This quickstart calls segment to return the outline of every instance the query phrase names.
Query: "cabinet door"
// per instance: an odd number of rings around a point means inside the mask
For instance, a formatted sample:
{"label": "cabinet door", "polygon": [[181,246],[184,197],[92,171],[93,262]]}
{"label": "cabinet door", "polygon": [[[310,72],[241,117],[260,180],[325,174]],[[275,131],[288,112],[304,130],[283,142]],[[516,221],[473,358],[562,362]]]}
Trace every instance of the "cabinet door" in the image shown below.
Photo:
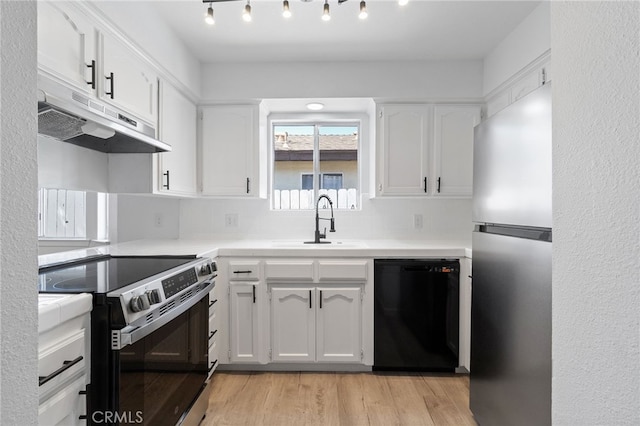
{"label": "cabinet door", "polygon": [[253,196],[258,194],[258,184],[255,169],[258,165],[257,119],[257,107],[253,105],[239,105],[235,106],[210,106],[202,109],[202,194],[207,195],[234,196]]}
{"label": "cabinet door", "polygon": [[473,153],[474,127],[480,123],[480,115],[481,107],[477,105],[449,105],[445,106],[436,106],[434,110],[434,166],[435,174],[434,191],[436,195],[471,196],[472,192],[473,168]]}
{"label": "cabinet door", "polygon": [[294,288],[288,287],[271,287],[271,339],[272,361],[286,361],[290,362],[315,361],[315,289],[311,287]]}
{"label": "cabinet door", "polygon": [[38,28],[37,32],[38,42],[38,64],[40,68],[60,78],[85,92],[94,92],[96,80],[92,76],[97,76],[95,66],[96,55],[95,28],[83,15],[73,9],[73,5],[41,1],[37,3],[38,11]]}
{"label": "cabinet door", "polygon": [[378,190],[381,195],[427,195],[429,185],[428,178],[428,163],[430,143],[430,107],[423,105],[386,105],[381,108],[381,122],[380,126],[381,146],[379,161]]}
{"label": "cabinet door", "polygon": [[231,362],[259,362],[259,330],[257,302],[256,287],[251,283],[230,283],[230,350]]}
{"label": "cabinet door", "polygon": [[172,146],[171,152],[162,153],[158,155],[159,167],[158,186],[159,192],[192,195],[196,193],[196,137],[197,115],[196,106],[170,84],[163,83],[161,87],[160,119],[159,126],[159,139]]}
{"label": "cabinet door", "polygon": [[145,120],[151,125],[155,125],[157,121],[157,113],[158,85],[157,76],[143,64],[142,60],[127,46],[112,36],[100,33],[100,56],[102,64],[102,73],[99,79],[100,86],[98,92],[100,98],[129,112],[139,118]]}
{"label": "cabinet door", "polygon": [[337,288],[333,287],[325,287],[316,289],[318,293],[317,316],[317,361],[352,362],[361,362],[362,356],[362,324],[361,291],[360,287]]}

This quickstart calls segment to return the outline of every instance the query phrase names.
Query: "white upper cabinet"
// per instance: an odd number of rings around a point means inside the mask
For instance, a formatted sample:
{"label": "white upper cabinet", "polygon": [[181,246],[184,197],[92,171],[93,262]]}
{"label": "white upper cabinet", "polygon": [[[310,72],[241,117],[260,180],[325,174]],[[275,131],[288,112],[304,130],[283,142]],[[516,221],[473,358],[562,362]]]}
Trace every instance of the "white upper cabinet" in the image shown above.
{"label": "white upper cabinet", "polygon": [[377,194],[382,195],[424,195],[428,193],[429,181],[430,127],[431,107],[424,105],[383,105],[379,110],[379,148],[377,186]]}
{"label": "white upper cabinet", "polygon": [[552,80],[551,63],[549,54],[548,53],[520,71],[506,83],[490,94],[488,96],[485,107],[486,117],[490,117],[507,106],[520,99],[545,84]]}
{"label": "white upper cabinet", "polygon": [[480,122],[480,105],[472,105],[388,104],[379,106],[377,174],[377,183],[376,194],[383,196],[471,196],[472,184],[473,127]]}
{"label": "white upper cabinet", "polygon": [[471,196],[473,180],[473,151],[474,127],[481,122],[481,107],[477,105],[437,105],[434,109],[434,164],[435,180],[434,184],[435,195]]}
{"label": "white upper cabinet", "polygon": [[103,100],[131,113],[153,125],[157,124],[158,84],[158,77],[149,67],[144,64],[143,60],[121,41],[110,35],[101,32],[99,36],[99,57],[101,73],[99,77],[98,96]]}
{"label": "white upper cabinet", "polygon": [[201,166],[202,182],[202,194],[218,196],[256,196],[260,193],[257,180],[259,164],[258,126],[258,105],[225,105],[223,106],[207,106],[202,108],[202,162]]}
{"label": "white upper cabinet", "polygon": [[195,195],[197,190],[196,181],[196,135],[197,113],[196,106],[186,97],[171,85],[163,82],[160,89],[160,108],[159,139],[172,147],[171,152],[162,153],[158,155],[158,192],[181,195]]}
{"label": "white upper cabinet", "polygon": [[96,28],[89,20],[72,6],[67,4],[62,8],[60,3],[41,1],[37,3],[38,9],[38,39],[38,64],[41,70],[45,71],[71,84],[81,91],[91,93],[95,91],[97,82],[96,55]]}

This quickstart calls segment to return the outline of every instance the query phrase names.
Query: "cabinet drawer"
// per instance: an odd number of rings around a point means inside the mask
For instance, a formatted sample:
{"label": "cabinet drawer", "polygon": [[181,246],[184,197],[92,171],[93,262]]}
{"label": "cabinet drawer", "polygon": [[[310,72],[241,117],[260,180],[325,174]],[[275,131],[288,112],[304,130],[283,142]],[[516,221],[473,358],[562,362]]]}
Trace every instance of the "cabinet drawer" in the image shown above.
{"label": "cabinet drawer", "polygon": [[85,335],[84,328],[74,333],[53,345],[44,348],[40,348],[38,358],[38,375],[41,379],[40,392],[41,397],[53,389],[63,384],[67,380],[85,369],[86,361],[84,358],[85,354]]}
{"label": "cabinet drawer", "polygon": [[319,260],[319,281],[336,281],[367,280],[367,275],[368,263],[366,260],[358,261],[323,260]]}
{"label": "cabinet drawer", "polygon": [[50,398],[46,400],[39,405],[38,416],[38,424],[43,425],[85,425],[87,421],[79,417],[86,415],[86,396],[79,393],[85,390],[85,377],[81,376],[58,391]]}
{"label": "cabinet drawer", "polygon": [[229,280],[259,280],[259,261],[233,261],[229,263]]}
{"label": "cabinet drawer", "polygon": [[313,270],[314,260],[307,260],[305,261],[267,261],[265,264],[265,276],[267,280],[292,280],[301,281],[299,280],[309,281],[313,281]]}

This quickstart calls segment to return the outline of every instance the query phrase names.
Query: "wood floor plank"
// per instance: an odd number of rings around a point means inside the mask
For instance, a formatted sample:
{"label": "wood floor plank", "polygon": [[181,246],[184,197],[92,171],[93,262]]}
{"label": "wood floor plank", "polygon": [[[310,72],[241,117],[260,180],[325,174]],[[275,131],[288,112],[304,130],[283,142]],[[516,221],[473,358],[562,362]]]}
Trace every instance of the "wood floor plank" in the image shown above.
{"label": "wood floor plank", "polygon": [[332,425],[339,424],[337,381],[335,373],[311,373],[311,374],[300,374],[300,383],[301,395],[304,409],[299,420],[302,420],[304,425]]}
{"label": "wood floor plank", "polygon": [[475,424],[472,419],[465,418],[465,415],[459,411],[454,401],[449,396],[446,391],[447,380],[442,380],[440,376],[435,375],[433,376],[423,376],[423,383],[431,392],[425,391],[424,396],[424,400],[433,421],[437,425],[454,425],[458,426]]}
{"label": "wood floor plank", "polygon": [[369,423],[364,402],[364,385],[362,379],[362,375],[358,373],[336,373],[336,388],[338,404],[338,425],[368,425]]}
{"label": "wood floor plank", "polygon": [[400,425],[400,418],[393,399],[386,377],[378,374],[367,374],[362,376],[364,384],[364,398],[365,408],[371,425]]}
{"label": "wood floor plank", "polygon": [[212,389],[207,415],[201,426],[286,426],[290,425],[329,426],[388,426],[392,425],[409,426],[443,426],[476,425],[468,408],[468,378],[464,376],[393,373],[304,373],[297,372],[277,373],[215,372],[211,383]]}
{"label": "wood floor plank", "polygon": [[423,399],[415,385],[416,380],[420,380],[420,376],[415,375],[396,374],[398,375],[385,375],[395,405],[399,416],[399,423],[402,425],[419,425],[434,426],[434,425],[426,405]]}

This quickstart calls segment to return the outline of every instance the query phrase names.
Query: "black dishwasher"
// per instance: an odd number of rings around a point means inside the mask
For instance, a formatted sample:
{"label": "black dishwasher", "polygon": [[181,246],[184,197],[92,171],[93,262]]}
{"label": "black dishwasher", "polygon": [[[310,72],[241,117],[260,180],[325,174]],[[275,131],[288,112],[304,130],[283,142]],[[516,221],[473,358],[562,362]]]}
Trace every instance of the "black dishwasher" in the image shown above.
{"label": "black dishwasher", "polygon": [[458,364],[459,328],[459,260],[375,259],[374,267],[374,370],[419,371],[430,371],[437,372],[454,371]]}

